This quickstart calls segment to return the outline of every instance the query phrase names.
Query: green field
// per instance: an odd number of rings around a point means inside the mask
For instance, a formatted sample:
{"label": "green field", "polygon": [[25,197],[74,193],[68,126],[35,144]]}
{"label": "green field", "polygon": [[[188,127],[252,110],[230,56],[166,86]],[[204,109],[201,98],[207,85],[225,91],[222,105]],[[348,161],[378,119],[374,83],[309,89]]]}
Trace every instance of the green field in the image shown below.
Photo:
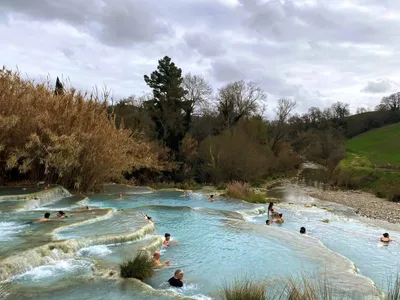
{"label": "green field", "polygon": [[400,166],[400,123],[398,123],[369,131],[353,138],[348,141],[346,146],[348,154],[368,158],[375,166],[386,166],[389,164],[393,166]]}
{"label": "green field", "polygon": [[370,191],[381,197],[385,197],[393,201],[400,201],[400,123],[398,123],[369,131],[353,138],[348,141],[346,147],[346,157],[339,163],[334,172],[332,178],[338,185],[353,189],[360,189]]}

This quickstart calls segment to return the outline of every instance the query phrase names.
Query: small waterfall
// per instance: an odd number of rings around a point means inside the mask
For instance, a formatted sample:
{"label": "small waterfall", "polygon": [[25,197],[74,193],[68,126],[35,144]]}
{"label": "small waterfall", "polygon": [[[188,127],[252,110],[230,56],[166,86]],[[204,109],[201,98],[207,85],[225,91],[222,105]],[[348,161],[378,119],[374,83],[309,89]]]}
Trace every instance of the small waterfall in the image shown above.
{"label": "small waterfall", "polygon": [[[13,276],[24,273],[37,266],[48,264],[56,260],[66,259],[74,257],[79,249],[93,245],[122,243],[134,241],[142,238],[146,235],[155,231],[155,227],[153,223],[148,223],[138,230],[134,232],[126,234],[112,234],[85,239],[58,241],[52,242],[42,246],[23,252],[0,261],[0,281],[4,281]],[[159,244],[159,239],[149,246],[149,250],[156,247],[156,243]]]}
{"label": "small waterfall", "polygon": [[25,203],[24,207],[26,210],[30,210],[44,205],[58,201],[63,198],[72,196],[66,189],[60,186],[59,186],[33,194],[29,195],[29,200]]}
{"label": "small waterfall", "polygon": [[60,186],[57,186],[52,188],[46,189],[35,193],[19,195],[4,195],[0,196],[0,201],[18,201],[18,203],[21,203],[20,210],[31,210],[47,204],[52,203],[58,201],[63,198],[72,196],[66,189]]}
{"label": "small waterfall", "polygon": [[267,213],[265,207],[258,207],[254,209],[244,210],[237,211],[245,220],[249,217],[259,215]]}

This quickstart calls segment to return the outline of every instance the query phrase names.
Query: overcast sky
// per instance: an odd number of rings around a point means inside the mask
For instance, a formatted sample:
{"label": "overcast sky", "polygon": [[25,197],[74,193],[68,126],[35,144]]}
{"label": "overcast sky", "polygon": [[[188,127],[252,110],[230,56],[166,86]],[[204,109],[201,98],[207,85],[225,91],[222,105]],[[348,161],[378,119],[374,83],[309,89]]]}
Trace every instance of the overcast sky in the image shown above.
{"label": "overcast sky", "polygon": [[293,98],[299,103],[298,112],[304,112],[311,106],[325,107],[336,101],[348,102],[354,112],[357,107],[374,107],[382,97],[400,89],[400,0],[153,0],[0,0],[0,32],[1,40],[0,53],[1,63],[12,69],[18,68],[32,79],[44,79],[49,74],[53,80],[58,76],[70,77],[72,85],[80,89],[91,90],[94,85],[106,85],[113,90],[115,99],[149,91],[142,76],[156,69],[158,59],[168,54],[185,73],[201,74],[217,88],[228,82],[243,79],[257,82],[268,94],[268,108],[273,109],[276,98],[283,97]]}

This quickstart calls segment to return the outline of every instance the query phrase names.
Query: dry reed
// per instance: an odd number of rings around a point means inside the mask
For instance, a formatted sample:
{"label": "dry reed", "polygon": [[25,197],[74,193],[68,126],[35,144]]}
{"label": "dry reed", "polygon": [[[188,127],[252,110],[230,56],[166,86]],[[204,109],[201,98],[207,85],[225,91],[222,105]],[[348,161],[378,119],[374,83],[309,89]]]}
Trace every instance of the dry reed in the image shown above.
{"label": "dry reed", "polygon": [[129,130],[115,127],[115,117],[107,112],[107,94],[102,101],[97,95],[82,94],[72,88],[59,95],[55,95],[49,82],[36,84],[33,80],[23,80],[19,73],[8,70],[3,67],[0,71],[0,181],[7,177],[16,180],[26,179],[35,180],[45,180],[63,185],[68,188],[79,190],[92,190],[109,180],[117,181],[122,179],[122,173],[140,168],[162,169],[166,167],[159,159],[161,150],[155,145],[144,140],[140,134],[134,134]]}
{"label": "dry reed", "polygon": [[257,203],[267,203],[268,199],[264,196],[260,194],[254,193],[253,189],[251,187],[248,183],[236,181],[233,181],[227,185],[226,191],[228,196],[233,198],[242,199],[248,202]]}

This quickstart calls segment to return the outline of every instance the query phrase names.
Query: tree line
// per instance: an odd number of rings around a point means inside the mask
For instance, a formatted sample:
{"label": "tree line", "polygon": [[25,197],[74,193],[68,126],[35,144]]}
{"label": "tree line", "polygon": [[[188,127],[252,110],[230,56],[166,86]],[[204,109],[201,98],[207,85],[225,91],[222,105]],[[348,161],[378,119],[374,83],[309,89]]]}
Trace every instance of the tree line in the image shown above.
{"label": "tree line", "polygon": [[97,189],[105,181],[133,180],[140,184],[158,182],[223,184],[231,181],[262,182],[267,177],[294,170],[304,161],[309,160],[323,164],[333,169],[344,156],[346,139],[373,128],[400,121],[400,92],[383,98],[375,111],[351,115],[348,104],[339,101],[324,109],[311,107],[306,114],[295,114],[296,102],[289,99],[279,99],[272,119],[265,119],[267,95],[256,83],[241,80],[229,83],[215,91],[202,75],[184,73],[167,55],[158,61],[157,70],[143,77],[152,92],[141,97],[133,96],[120,100],[116,105],[109,105],[109,93],[82,94],[73,89],[65,89],[58,77],[54,88],[48,83],[36,83],[21,78],[18,73],[3,68],[0,73],[0,184],[24,180],[44,180],[82,191]]}
{"label": "tree line", "polygon": [[176,165],[174,169],[156,173],[139,170],[132,175],[142,183],[162,180],[178,182],[191,181],[218,184],[236,180],[258,182],[271,175],[292,170],[298,167],[301,162],[309,160],[323,164],[333,169],[344,156],[345,152],[344,144],[346,139],[373,128],[400,120],[398,94],[383,98],[381,104],[377,106],[376,111],[351,116],[348,103],[335,102],[330,108],[322,109],[313,106],[303,115],[295,114],[296,102],[289,99],[279,99],[275,111],[275,116],[271,121],[264,117],[267,97],[266,93],[253,82],[237,81],[227,84],[215,92],[203,76],[189,73],[183,75],[181,71],[168,56],[158,61],[158,69],[143,78],[153,93],[141,97],[131,96],[110,107],[109,111],[116,114],[118,126],[122,124],[143,133],[148,140],[157,142],[168,151],[168,160]]}

